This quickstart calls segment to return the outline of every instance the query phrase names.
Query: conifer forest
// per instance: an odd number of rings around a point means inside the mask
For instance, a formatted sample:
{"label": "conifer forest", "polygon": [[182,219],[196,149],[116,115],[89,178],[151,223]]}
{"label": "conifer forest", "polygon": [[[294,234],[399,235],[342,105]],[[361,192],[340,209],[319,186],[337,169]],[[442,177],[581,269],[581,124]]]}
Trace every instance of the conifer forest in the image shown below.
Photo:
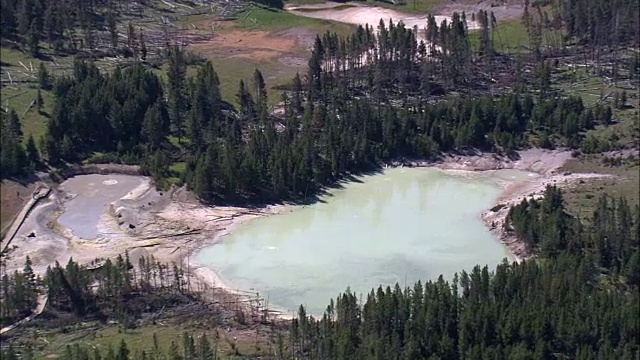
{"label": "conifer forest", "polygon": [[[426,17],[425,32],[389,21],[355,27],[350,35],[327,31],[318,34],[310,45],[306,68],[277,87],[268,87],[269,70],[252,69],[254,76],[234,82],[235,98],[227,98],[218,64],[182,45],[132,26],[130,17],[142,19],[155,0],[1,0],[0,35],[3,46],[35,59],[71,59],[69,71],[57,72],[41,61],[30,80],[36,97],[32,104],[47,119],[40,134],[26,131],[25,110],[0,106],[0,175],[3,180],[20,179],[85,163],[134,164],[161,189],[183,184],[202,204],[247,206],[281,203],[311,204],[327,189],[350,176],[379,170],[386,164],[475,152],[514,158],[520,150],[566,148],[578,155],[599,155],[615,150],[607,141],[587,135],[620,122],[619,111],[633,112],[630,97],[640,81],[640,5],[638,0],[523,0],[524,14],[516,20],[525,29],[527,48],[506,51],[492,7],[474,13],[454,12],[449,20],[438,22],[433,14]],[[33,326],[63,327],[69,335],[80,322],[116,323],[123,334],[139,331],[141,321],[163,322],[149,315],[192,308],[192,317],[214,317],[216,329],[256,323],[268,330],[271,345],[257,358],[349,360],[354,359],[513,359],[640,360],[640,208],[630,195],[611,195],[603,187],[586,215],[569,210],[568,190],[549,185],[541,198],[523,200],[509,209],[502,231],[518,238],[533,256],[522,263],[505,261],[494,268],[481,264],[448,278],[426,279],[413,284],[385,284],[361,295],[347,289],[329,302],[323,315],[313,316],[301,305],[295,318],[286,320],[249,319],[238,307],[229,312],[212,305],[183,265],[164,263],[151,256],[130,262],[128,251],[113,259],[98,259],[92,264],[54,262],[43,274],[36,274],[27,256],[22,270],[0,274],[0,328],[28,318],[46,296],[45,309]],[[140,349],[130,337],[99,348],[82,339],[61,348],[61,358],[83,360],[196,360],[250,358],[215,332],[196,329],[161,341],[154,335],[151,347]],[[616,101],[589,101],[569,89],[574,71],[587,63],[612,83],[632,84],[633,91],[607,94]],[[38,359],[37,347],[0,335],[1,359]],[[237,2],[244,6],[272,7],[278,13],[287,2]],[[127,60],[106,70],[102,64],[107,57]],[[20,337],[37,337],[35,330],[25,330]],[[176,1],[191,6],[212,1]],[[479,29],[470,29],[471,17]]]}

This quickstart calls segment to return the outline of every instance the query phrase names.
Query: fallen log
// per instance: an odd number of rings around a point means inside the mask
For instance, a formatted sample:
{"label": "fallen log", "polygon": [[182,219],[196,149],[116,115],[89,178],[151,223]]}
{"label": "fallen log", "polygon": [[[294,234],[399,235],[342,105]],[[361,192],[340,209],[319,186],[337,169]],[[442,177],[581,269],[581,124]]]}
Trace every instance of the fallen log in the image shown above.
{"label": "fallen log", "polygon": [[31,107],[35,104],[36,100],[33,100],[28,106],[25,110],[22,115],[23,116],[29,111]]}

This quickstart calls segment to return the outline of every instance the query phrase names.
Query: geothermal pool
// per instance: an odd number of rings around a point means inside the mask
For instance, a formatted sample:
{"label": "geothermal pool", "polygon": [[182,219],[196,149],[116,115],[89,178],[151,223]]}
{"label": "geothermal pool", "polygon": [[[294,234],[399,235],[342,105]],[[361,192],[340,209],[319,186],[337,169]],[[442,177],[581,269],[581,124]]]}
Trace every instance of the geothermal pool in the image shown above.
{"label": "geothermal pool", "polygon": [[310,313],[320,315],[332,299],[349,287],[352,291],[365,294],[378,285],[411,284],[418,280],[435,280],[441,273],[448,280],[463,269],[469,270],[476,264],[493,266],[506,257],[513,260],[508,250],[495,239],[484,225],[480,217],[481,212],[490,207],[501,191],[496,181],[525,181],[537,175],[515,170],[503,170],[474,173],[468,176],[450,175],[436,169],[426,168],[396,168],[374,175],[360,178],[363,182],[352,182],[322,198],[323,202],[282,214],[257,219],[245,223],[217,244],[204,249],[195,255],[195,262],[215,270],[229,287],[257,291],[268,300],[270,305],[291,313],[302,303]]}
{"label": "geothermal pool", "polygon": [[70,229],[77,237],[87,240],[94,240],[97,236],[97,225],[102,214],[107,210],[110,203],[121,198],[145,181],[143,177],[122,175],[103,175],[94,174],[72,177],[61,184],[60,189],[74,197],[64,205],[64,211],[58,219],[60,224]]}

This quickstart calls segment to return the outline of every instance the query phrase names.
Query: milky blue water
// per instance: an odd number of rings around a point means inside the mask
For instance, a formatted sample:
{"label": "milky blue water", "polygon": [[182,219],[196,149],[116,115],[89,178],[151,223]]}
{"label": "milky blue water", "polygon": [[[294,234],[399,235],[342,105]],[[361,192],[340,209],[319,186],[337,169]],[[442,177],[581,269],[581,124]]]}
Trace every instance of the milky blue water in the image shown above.
{"label": "milky blue water", "polygon": [[487,229],[480,218],[481,212],[491,207],[501,191],[495,180],[525,180],[533,175],[522,171],[504,170],[472,174],[473,178],[450,175],[435,169],[425,168],[394,168],[375,175],[362,177],[360,183],[353,182],[323,198],[324,202],[296,209],[290,212],[249,221],[227,236],[220,243],[201,250],[196,256],[196,262],[211,268],[219,274],[225,283],[234,288],[259,291],[274,306],[293,313],[303,303],[311,314],[321,314],[331,299],[347,288],[365,294],[378,285],[411,284],[418,280],[435,280],[441,273],[448,280],[463,269],[470,270],[476,264],[495,266],[506,257],[513,260],[508,251]]}

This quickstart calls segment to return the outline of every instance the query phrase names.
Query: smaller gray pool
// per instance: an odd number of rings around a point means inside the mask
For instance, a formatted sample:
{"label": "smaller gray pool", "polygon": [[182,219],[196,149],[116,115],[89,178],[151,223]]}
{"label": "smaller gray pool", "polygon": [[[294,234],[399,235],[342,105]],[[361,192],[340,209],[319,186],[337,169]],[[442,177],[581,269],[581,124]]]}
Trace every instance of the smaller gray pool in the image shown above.
{"label": "smaller gray pool", "polygon": [[97,236],[97,225],[101,216],[108,208],[109,204],[121,198],[144,182],[144,177],[121,175],[103,175],[94,174],[90,175],[82,175],[71,178],[62,183],[60,187],[64,192],[74,195],[73,199],[66,203],[64,213],[57,219],[60,224],[72,230],[75,235],[86,240],[94,240]]}

